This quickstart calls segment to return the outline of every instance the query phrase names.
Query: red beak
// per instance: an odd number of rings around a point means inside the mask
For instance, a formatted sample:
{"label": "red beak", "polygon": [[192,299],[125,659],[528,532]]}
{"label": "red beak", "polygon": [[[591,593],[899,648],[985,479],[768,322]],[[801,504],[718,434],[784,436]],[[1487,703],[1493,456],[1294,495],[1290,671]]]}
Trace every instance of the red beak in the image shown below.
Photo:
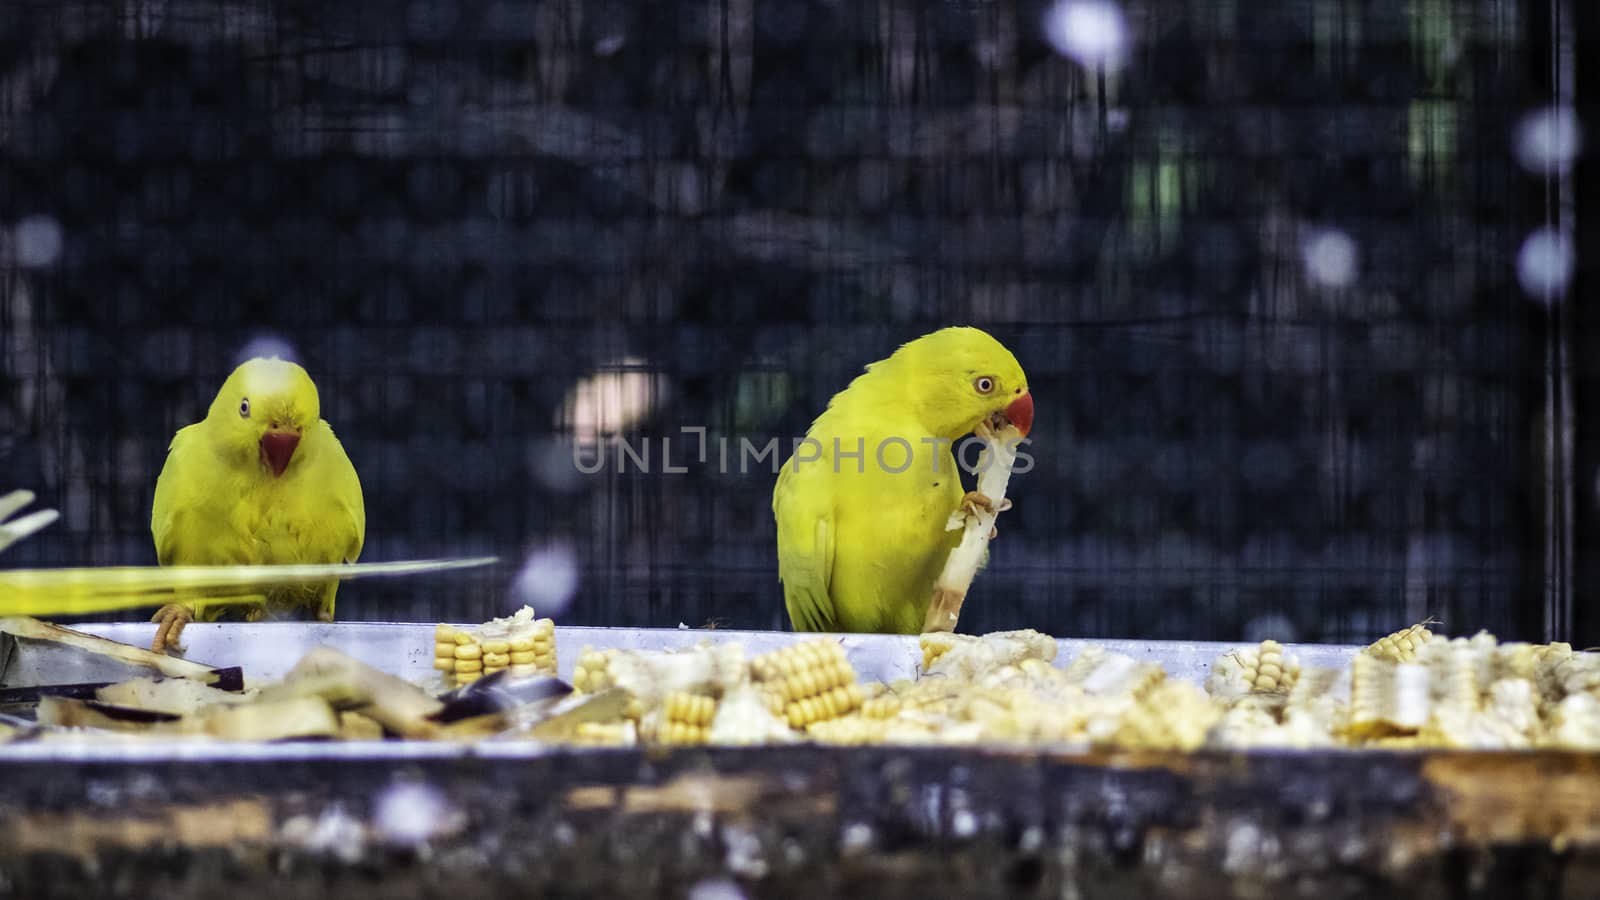
{"label": "red beak", "polygon": [[275,476],[281,476],[289,463],[300,439],[299,434],[270,431],[260,437],[259,445],[262,462],[270,468]]}
{"label": "red beak", "polygon": [[1034,416],[1034,409],[1031,394],[1025,392],[1014,400],[1004,411],[1005,418],[1017,428],[1021,436],[1026,437],[1031,429]]}

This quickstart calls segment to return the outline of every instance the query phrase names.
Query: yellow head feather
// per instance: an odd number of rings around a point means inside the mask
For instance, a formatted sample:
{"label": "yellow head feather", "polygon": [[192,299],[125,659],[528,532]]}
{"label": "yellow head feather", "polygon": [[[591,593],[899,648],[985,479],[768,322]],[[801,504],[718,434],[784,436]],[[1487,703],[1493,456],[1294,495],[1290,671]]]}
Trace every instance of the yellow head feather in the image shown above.
{"label": "yellow head feather", "polygon": [[[867,366],[867,372],[853,383],[868,386],[875,393],[892,392],[894,402],[908,406],[930,434],[953,440],[972,431],[984,418],[1007,409],[1020,398],[1030,396],[1026,375],[1013,354],[994,337],[977,328],[960,326],[941,329],[901,345],[890,357]],[[1031,399],[1028,416],[1031,425]]]}
{"label": "yellow head feather", "polygon": [[[317,388],[304,368],[295,363],[272,357],[250,359],[237,367],[224,383],[210,406],[206,420],[206,429],[217,453],[241,463],[248,463],[261,455],[265,464],[268,452],[282,453],[276,447],[282,445],[278,438],[263,439],[271,435],[294,439],[287,444],[290,455],[297,440],[315,434],[314,426],[320,421],[320,402]],[[284,456],[283,461],[287,465],[291,456]]]}

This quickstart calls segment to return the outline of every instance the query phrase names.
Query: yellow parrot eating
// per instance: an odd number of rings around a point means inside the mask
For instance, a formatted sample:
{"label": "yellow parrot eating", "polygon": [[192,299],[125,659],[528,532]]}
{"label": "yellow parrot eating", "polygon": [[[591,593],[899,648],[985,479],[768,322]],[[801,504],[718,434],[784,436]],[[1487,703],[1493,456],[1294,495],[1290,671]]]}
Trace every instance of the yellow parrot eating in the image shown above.
{"label": "yellow parrot eating", "polygon": [[[225,380],[203,420],[177,431],[156,485],[150,526],[161,566],[190,565],[332,564],[356,562],[364,544],[365,512],[360,482],[354,467],[329,424],[320,417],[319,392],[304,367],[275,357],[246,360]],[[317,584],[275,587],[243,603],[250,621],[293,614],[310,607],[320,621],[332,621],[338,581]],[[158,653],[175,647],[185,625],[197,617],[214,622],[239,599],[168,603],[151,618],[160,624],[151,648]]]}
{"label": "yellow parrot eating", "polygon": [[984,330],[951,326],[906,343],[886,359],[871,364],[829,402],[780,471],[773,495],[780,577],[791,622],[796,631],[915,633],[922,631],[937,577],[962,535],[945,527],[957,508],[994,510],[992,500],[976,492],[964,492],[952,448],[955,442],[998,413],[1025,437],[1033,421],[1033,404],[1023,369],[1010,351]]}

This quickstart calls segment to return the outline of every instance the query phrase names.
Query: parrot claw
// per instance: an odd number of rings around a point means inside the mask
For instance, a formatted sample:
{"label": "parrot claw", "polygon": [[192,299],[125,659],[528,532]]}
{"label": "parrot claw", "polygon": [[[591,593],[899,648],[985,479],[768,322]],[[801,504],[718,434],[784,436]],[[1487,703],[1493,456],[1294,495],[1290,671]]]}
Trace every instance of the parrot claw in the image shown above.
{"label": "parrot claw", "polygon": [[193,620],[194,614],[189,608],[178,604],[169,604],[160,608],[152,617],[150,621],[160,623],[150,647],[153,652],[162,653],[180,649],[179,640],[184,627]]}
{"label": "parrot claw", "polygon": [[976,516],[979,510],[991,513],[995,512],[995,507],[993,501],[985,495],[977,491],[970,491],[965,494],[959,506],[969,515]]}

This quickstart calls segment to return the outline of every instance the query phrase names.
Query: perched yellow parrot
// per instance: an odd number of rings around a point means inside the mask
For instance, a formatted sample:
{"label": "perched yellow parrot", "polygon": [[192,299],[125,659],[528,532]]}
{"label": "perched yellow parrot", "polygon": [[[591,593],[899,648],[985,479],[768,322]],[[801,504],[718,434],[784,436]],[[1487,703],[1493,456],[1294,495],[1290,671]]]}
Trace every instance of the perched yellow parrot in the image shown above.
{"label": "perched yellow parrot", "polygon": [[[355,562],[364,544],[365,512],[359,477],[328,423],[321,419],[318,389],[302,366],[275,357],[246,360],[226,379],[203,420],[177,431],[156,485],[151,526],[160,565],[334,564]],[[321,621],[332,621],[338,581],[319,584],[277,587],[250,601],[246,617],[251,620],[290,614],[311,606]],[[238,601],[199,601],[164,605],[151,619],[160,624],[151,648],[159,653],[176,644],[184,626],[197,616],[212,622]]]}
{"label": "perched yellow parrot", "polygon": [[974,327],[945,328],[904,344],[887,359],[874,363],[833,398],[781,469],[772,498],[778,538],[779,573],[791,622],[796,631],[917,633],[922,630],[936,579],[962,533],[945,529],[951,513],[963,506],[994,507],[981,493],[964,492],[951,445],[996,413],[1002,413],[1025,436],[1032,425],[1033,405],[1025,374],[1013,354],[993,337]]}

